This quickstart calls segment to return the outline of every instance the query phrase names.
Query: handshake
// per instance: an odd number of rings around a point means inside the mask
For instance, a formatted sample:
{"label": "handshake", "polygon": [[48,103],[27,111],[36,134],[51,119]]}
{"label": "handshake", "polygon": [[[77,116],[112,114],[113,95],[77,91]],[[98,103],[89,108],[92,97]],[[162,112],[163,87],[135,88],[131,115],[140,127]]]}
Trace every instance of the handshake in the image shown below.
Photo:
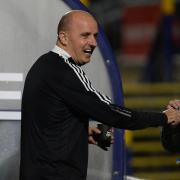
{"label": "handshake", "polygon": [[112,133],[113,135],[112,128],[110,126],[103,124],[98,124],[96,128],[89,128],[89,141],[91,144],[95,144],[99,146],[101,148],[106,151],[109,150],[106,148],[110,147],[113,142],[113,137]]}
{"label": "handshake", "polygon": [[[161,137],[161,141],[164,148],[166,150],[170,152],[179,153],[180,151],[180,100],[172,100],[171,102],[170,100],[168,107],[167,105],[167,110],[163,112],[167,115],[168,119],[168,121],[169,123],[163,127],[162,126]],[[175,120],[172,119],[174,118]]]}

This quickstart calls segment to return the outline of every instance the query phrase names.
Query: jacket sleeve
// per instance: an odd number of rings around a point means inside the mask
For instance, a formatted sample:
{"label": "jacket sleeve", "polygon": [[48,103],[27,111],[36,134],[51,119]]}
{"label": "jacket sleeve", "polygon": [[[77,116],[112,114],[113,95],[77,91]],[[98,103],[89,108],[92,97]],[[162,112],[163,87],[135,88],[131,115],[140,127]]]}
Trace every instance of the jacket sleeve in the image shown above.
{"label": "jacket sleeve", "polygon": [[167,121],[167,118],[165,114],[157,112],[140,112],[136,111],[123,107],[113,104],[109,104],[102,101],[97,95],[97,94],[92,91],[87,90],[77,76],[72,72],[68,70],[68,74],[56,74],[55,76],[51,75],[49,80],[51,86],[57,95],[70,107],[80,113],[85,114],[89,117],[95,120],[113,127],[132,130],[141,129],[148,127],[153,127],[165,125]]}

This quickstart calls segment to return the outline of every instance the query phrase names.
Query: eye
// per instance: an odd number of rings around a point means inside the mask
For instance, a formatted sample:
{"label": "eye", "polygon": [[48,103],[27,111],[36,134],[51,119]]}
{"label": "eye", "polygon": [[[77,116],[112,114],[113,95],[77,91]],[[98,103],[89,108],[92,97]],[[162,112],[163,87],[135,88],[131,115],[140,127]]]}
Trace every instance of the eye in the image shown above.
{"label": "eye", "polygon": [[81,36],[85,39],[87,39],[89,37],[90,33],[82,33]]}

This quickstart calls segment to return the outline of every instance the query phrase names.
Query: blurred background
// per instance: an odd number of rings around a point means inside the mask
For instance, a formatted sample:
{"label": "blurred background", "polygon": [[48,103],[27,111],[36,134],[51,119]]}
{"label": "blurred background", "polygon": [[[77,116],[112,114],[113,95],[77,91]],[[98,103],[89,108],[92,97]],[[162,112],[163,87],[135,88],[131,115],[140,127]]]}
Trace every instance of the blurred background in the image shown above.
{"label": "blurred background", "polygon": [[[109,41],[116,56],[116,58],[121,74],[123,85],[124,99],[124,103],[126,107],[139,110],[144,110],[163,111],[168,103],[171,99],[180,98],[180,12],[180,1],[176,0],[112,0],[82,0],[82,1],[96,17],[101,26],[103,26]],[[180,154],[173,154],[165,151],[162,146],[160,140],[160,128],[149,128],[145,130],[132,132],[126,131],[126,167],[126,174],[141,178],[155,180],[180,180],[180,166],[175,162],[179,155]]]}

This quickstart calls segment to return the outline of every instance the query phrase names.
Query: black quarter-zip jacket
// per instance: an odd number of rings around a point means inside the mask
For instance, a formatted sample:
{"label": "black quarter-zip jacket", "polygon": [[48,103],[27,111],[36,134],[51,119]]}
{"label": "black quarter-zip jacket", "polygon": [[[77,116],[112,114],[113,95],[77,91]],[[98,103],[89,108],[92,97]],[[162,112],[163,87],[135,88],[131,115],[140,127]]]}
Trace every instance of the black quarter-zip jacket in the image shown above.
{"label": "black quarter-zip jacket", "polygon": [[134,130],[149,127],[161,126],[167,123],[167,118],[165,114],[153,112],[140,112],[132,110],[112,104],[109,98],[95,90],[86,76],[81,67],[74,63],[73,59],[66,59],[51,51],[40,57],[31,68],[26,78],[22,100],[21,148],[20,180],[85,180],[87,172],[88,150],[88,122],[90,118],[100,122],[117,128]]}

